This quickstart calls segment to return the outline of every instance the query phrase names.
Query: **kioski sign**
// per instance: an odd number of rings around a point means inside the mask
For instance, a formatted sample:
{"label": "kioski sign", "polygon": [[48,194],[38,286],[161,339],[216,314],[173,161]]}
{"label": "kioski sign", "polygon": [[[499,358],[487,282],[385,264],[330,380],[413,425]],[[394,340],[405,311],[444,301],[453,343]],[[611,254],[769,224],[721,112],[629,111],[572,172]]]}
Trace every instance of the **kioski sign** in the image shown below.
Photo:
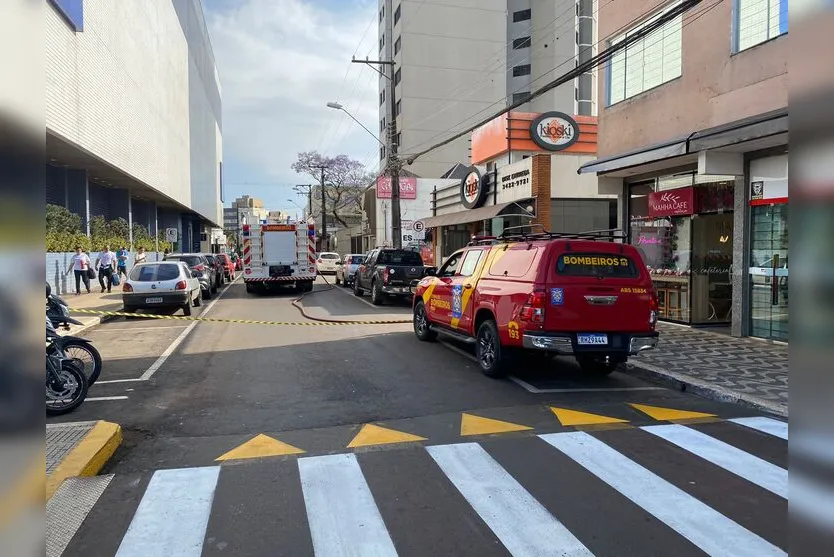
{"label": "kioski sign", "polygon": [[579,139],[579,127],[576,121],[569,115],[559,112],[547,112],[534,119],[531,123],[530,133],[533,141],[541,148],[552,151],[557,151],[565,149],[574,144]]}
{"label": "kioski sign", "polygon": [[[399,195],[400,199],[416,199],[416,178],[410,177],[399,177]],[[376,195],[378,199],[388,199],[392,198],[392,191],[391,178],[387,176],[380,176],[377,180],[377,190]]]}
{"label": "kioski sign", "polygon": [[686,187],[658,192],[653,192],[648,195],[648,204],[649,216],[654,217],[662,217],[690,215],[694,213],[694,187]]}

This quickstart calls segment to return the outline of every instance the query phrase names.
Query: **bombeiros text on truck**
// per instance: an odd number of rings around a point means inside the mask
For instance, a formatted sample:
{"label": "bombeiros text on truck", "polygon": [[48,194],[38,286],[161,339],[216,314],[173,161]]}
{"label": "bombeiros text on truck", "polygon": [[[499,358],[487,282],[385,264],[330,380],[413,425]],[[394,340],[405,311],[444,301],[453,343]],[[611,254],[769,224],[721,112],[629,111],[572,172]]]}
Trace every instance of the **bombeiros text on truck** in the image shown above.
{"label": "bombeiros text on truck", "polygon": [[615,231],[600,231],[576,234],[552,233],[529,226],[507,228],[500,238],[479,238],[449,257],[439,269],[429,269],[416,288],[413,304],[413,330],[420,340],[429,341],[442,334],[475,345],[479,367],[487,375],[497,377],[509,373],[513,358],[523,352],[544,355],[569,355],[575,358],[584,372],[599,375],[609,374],[630,356],[655,347],[658,341],[656,327],[658,303],[648,271],[637,249],[630,244],[614,242]]}
{"label": "bombeiros text on truck", "polygon": [[242,230],[243,248],[243,276],[247,292],[252,293],[290,287],[304,292],[312,291],[316,275],[315,225],[311,223],[270,223],[254,225],[244,225]]}

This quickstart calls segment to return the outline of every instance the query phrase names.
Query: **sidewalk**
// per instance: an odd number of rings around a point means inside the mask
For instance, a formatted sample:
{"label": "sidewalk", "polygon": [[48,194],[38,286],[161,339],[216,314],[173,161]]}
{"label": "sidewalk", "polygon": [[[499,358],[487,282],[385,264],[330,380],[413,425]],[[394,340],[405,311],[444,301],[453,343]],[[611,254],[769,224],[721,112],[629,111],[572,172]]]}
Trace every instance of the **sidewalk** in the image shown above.
{"label": "sidewalk", "polygon": [[751,338],[738,338],[694,328],[661,323],[657,326],[661,335],[659,347],[631,358],[627,367],[634,374],[646,376],[653,380],[712,399],[731,402],[737,402],[768,411],[784,417],[788,417],[788,345]]}
{"label": "sidewalk", "polygon": [[46,500],[50,499],[65,480],[72,477],[96,475],[113,454],[121,442],[122,437],[120,425],[103,421],[88,421],[50,424],[46,424]]}
{"label": "sidewalk", "polygon": [[[77,295],[73,293],[68,293],[61,296],[68,304],[71,310],[75,308],[108,311],[119,311],[123,308],[121,286],[113,288],[111,293],[100,293],[100,287],[96,283],[94,287],[91,284],[92,293]],[[73,318],[83,323],[81,326],[76,325],[72,325],[70,331],[65,334],[77,335],[89,328],[99,324],[113,317],[75,313],[70,313]]]}

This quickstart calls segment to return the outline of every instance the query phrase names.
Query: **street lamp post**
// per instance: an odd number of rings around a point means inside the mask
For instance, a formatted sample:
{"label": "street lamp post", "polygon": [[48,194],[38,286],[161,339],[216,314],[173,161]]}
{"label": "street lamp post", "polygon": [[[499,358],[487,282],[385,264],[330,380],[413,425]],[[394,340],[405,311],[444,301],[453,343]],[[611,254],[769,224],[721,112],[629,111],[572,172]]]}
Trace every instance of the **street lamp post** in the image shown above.
{"label": "street lamp post", "polygon": [[390,77],[392,90],[391,105],[391,122],[389,126],[389,140],[390,146],[388,146],[351,114],[339,102],[328,102],[327,107],[342,111],[346,114],[379,142],[384,147],[388,147],[388,170],[391,178],[392,236],[394,248],[401,248],[402,243],[401,222],[399,181],[400,163],[397,152],[396,125],[396,113],[393,88],[393,62],[390,62],[392,76]]}

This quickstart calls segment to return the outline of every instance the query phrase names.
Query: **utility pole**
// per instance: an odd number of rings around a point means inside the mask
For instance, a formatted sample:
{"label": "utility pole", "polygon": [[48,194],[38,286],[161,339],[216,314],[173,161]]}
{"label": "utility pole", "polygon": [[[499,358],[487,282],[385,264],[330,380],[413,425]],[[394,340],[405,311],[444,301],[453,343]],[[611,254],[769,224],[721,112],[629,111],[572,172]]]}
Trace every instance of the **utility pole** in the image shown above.
{"label": "utility pole", "polygon": [[[321,217],[322,241],[322,251],[328,251],[329,247],[329,241],[327,233],[326,199],[325,184],[325,169],[328,168],[327,165],[314,165],[313,168],[318,168],[321,173],[320,183],[321,187],[321,211],[322,219]],[[312,193],[310,193],[310,203],[312,203]]]}
{"label": "utility pole", "polygon": [[[392,236],[393,246],[398,249],[402,247],[401,216],[400,203],[399,177],[401,166],[401,162],[398,155],[396,102],[395,87],[395,63],[393,59],[393,54],[389,47],[389,60],[362,60],[352,59],[352,63],[362,63],[370,66],[389,81],[390,95],[390,117],[387,156],[387,171],[391,180]],[[390,76],[380,70],[374,65],[390,66]],[[392,1],[386,2],[386,11],[391,12]]]}

